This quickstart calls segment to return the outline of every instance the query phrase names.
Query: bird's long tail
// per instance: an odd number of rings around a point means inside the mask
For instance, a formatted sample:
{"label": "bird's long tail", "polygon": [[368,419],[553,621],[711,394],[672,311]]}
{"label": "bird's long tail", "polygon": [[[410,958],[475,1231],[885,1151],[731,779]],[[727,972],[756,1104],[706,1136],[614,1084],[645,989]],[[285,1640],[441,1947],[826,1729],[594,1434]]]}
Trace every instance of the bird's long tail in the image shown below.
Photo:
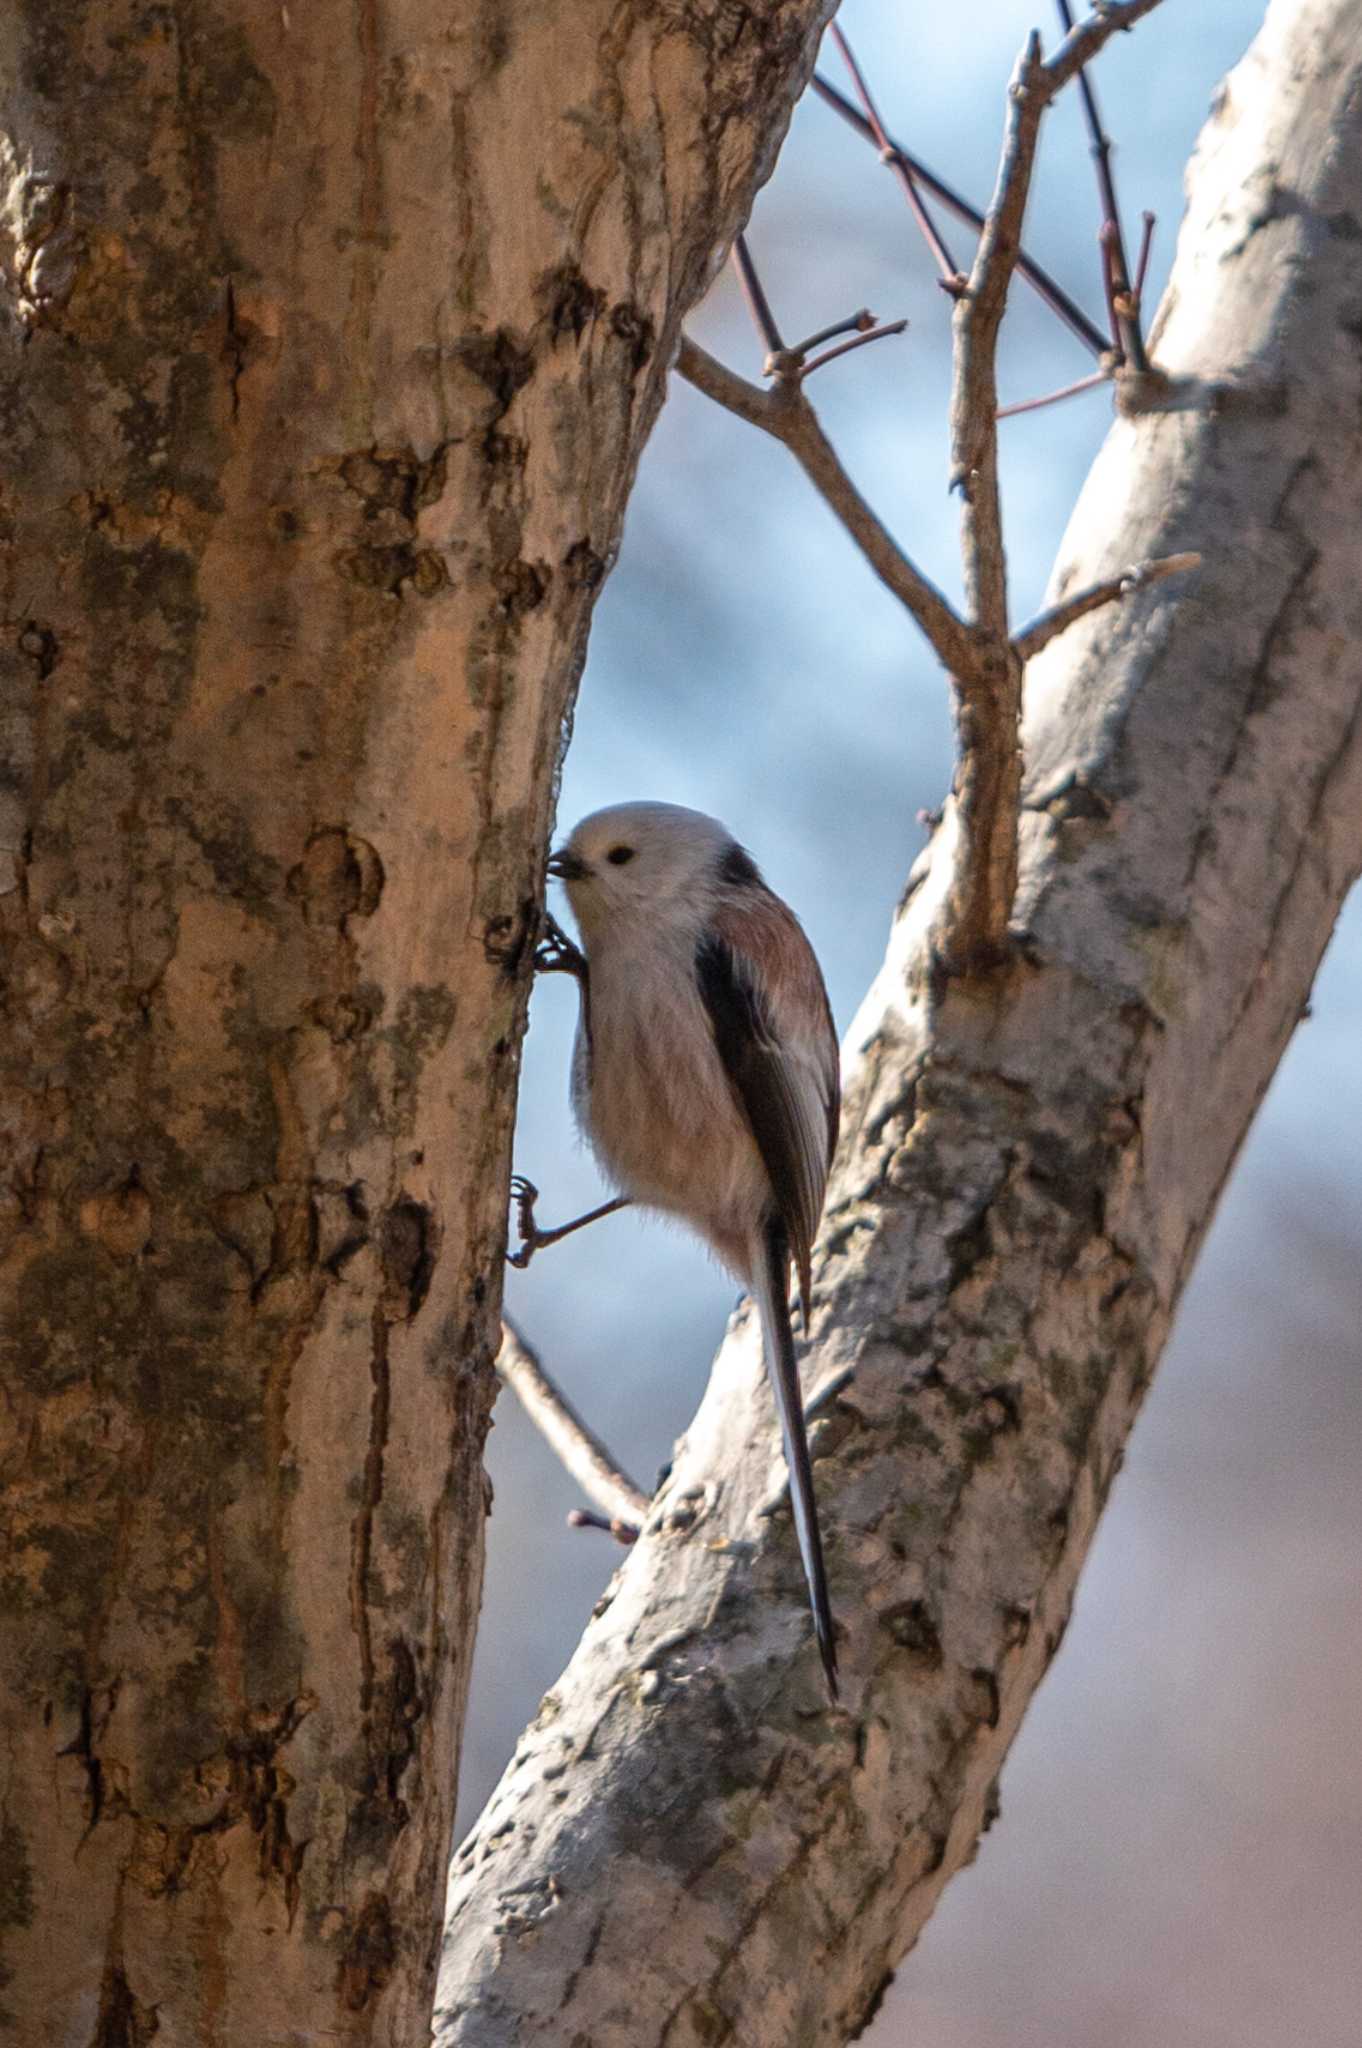
{"label": "bird's long tail", "polygon": [[826,1580],[789,1307],[789,1249],[785,1230],[777,1220],[766,1222],[753,1249],[753,1289],[760,1313],[766,1362],[783,1436],[795,1527],[808,1586],[816,1635],[831,1698],[838,1700],[837,1667],[832,1618]]}

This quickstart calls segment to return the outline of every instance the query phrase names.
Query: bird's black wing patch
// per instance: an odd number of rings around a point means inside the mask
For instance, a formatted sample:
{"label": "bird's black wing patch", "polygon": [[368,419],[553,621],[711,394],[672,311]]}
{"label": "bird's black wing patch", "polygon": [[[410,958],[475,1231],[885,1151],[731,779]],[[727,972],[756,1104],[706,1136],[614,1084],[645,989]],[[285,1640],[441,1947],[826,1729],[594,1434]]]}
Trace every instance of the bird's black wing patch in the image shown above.
{"label": "bird's black wing patch", "polygon": [[743,847],[733,841],[721,857],[718,868],[718,879],[733,887],[761,886],[762,878],[756,864]]}
{"label": "bird's black wing patch", "polygon": [[797,1253],[805,1259],[819,1220],[822,1185],[814,1185],[788,1063],[757,991],[742,971],[730,946],[711,935],[700,942],[696,954],[697,981],[712,1025],[719,1057],[755,1140],[771,1183],[776,1213]]}

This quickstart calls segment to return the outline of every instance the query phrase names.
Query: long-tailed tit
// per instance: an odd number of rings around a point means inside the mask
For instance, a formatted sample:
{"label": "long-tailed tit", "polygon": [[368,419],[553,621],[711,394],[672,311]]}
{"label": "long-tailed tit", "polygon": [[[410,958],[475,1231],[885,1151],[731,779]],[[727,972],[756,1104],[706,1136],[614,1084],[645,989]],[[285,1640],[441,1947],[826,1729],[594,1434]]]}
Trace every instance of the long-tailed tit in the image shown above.
{"label": "long-tailed tit", "polygon": [[[578,1120],[608,1177],[633,1201],[683,1217],[755,1295],[789,1472],[793,1513],[823,1665],[835,1700],[836,1656],[789,1308],[790,1265],[793,1258],[808,1322],[811,1248],[818,1226],[840,1114],[838,1047],[822,975],[794,913],[765,885],[754,863],[719,821],[673,804],[637,803],[602,810],[583,820],[548,865],[566,885],[586,958],[551,960],[578,973],[581,1007],[573,1067],[573,1103]],[[530,1247],[560,1233],[534,1233],[527,1204],[521,1215]]]}

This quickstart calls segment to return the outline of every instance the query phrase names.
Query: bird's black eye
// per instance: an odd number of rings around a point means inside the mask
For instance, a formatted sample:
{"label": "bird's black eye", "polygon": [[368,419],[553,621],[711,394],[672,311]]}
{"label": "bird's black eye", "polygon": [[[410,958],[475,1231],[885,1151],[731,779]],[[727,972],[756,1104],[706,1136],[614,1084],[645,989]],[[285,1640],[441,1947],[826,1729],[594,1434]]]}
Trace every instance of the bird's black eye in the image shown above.
{"label": "bird's black eye", "polygon": [[635,854],[635,849],[631,846],[620,844],[610,849],[606,857],[609,863],[616,866],[623,866],[633,859]]}

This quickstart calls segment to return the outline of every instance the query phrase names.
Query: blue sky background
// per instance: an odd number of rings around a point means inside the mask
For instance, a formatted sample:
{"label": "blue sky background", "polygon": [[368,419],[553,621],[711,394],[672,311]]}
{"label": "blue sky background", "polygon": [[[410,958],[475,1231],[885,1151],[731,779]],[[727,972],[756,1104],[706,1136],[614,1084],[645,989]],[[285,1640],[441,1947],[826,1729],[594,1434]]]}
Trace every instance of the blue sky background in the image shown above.
{"label": "blue sky background", "polygon": [[[1362,1371],[1362,1175],[1362,915],[1343,918],[1314,1000],[1244,1150],[1086,1571],[1072,1628],[1002,1777],[1003,1816],[909,1958],[865,2041],[889,2048],[1357,2048],[1362,1997]],[[644,796],[681,801],[724,817],[806,922],[844,1028],[879,962],[905,873],[923,838],[915,813],[939,802],[951,776],[946,687],[923,645],[782,450],[676,382],[642,465],[619,562],[599,608],[561,795],[560,829],[597,805]],[[849,470],[900,540],[951,594],[958,589],[956,526],[945,488],[949,311],[895,181],[831,112],[809,97],[753,217],[749,240],[784,331],[795,337],[863,305],[912,328],[819,374],[811,390]],[[731,1285],[682,1234],[622,1215],[510,1276],[506,1301],[567,1391],[646,1485],[694,1411],[732,1299]],[[538,1701],[564,1664],[618,1555],[609,1539],[563,1527],[580,1496],[505,1394],[489,1448],[496,1501],[459,1812],[470,1822]],[[981,204],[992,185],[1008,71],[1029,26],[1055,31],[1036,0],[979,0],[968,12],[849,0],[840,17],[896,136]],[[1215,86],[1257,29],[1259,0],[1169,1],[1096,67],[1130,240],[1145,206],[1158,214],[1150,307],[1172,263],[1185,163]],[[1013,615],[1036,609],[1068,513],[1111,414],[1101,391],[1003,426]],[[574,992],[552,977],[534,995],[515,1152],[552,1223],[602,1198],[566,1107]],[[1076,94],[1052,113],[1027,226],[1027,246],[1098,319],[1095,194]],[[1003,401],[1054,388],[1091,367],[1081,347],[1020,287],[1004,334]],[[703,345],[755,378],[761,353],[727,271],[690,325]],[[947,226],[960,261],[970,238]]]}

